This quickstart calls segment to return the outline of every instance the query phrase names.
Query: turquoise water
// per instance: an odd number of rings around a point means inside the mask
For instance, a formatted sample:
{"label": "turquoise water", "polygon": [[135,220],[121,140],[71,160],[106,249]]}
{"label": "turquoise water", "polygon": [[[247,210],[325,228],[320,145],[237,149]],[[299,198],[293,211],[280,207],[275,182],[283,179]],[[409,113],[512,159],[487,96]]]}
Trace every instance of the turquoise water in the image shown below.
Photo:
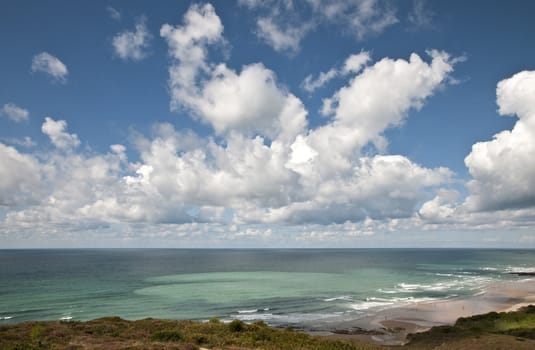
{"label": "turquoise water", "polygon": [[418,301],[439,299],[477,293],[490,283],[502,280],[518,280],[523,278],[508,273],[516,271],[535,271],[535,250],[350,249],[346,250],[178,250],[152,249],[126,250],[0,250],[0,325],[28,320],[84,320],[114,315],[129,319],[147,318],[195,319],[202,320],[215,317],[224,319],[263,320],[272,325],[302,325],[317,322],[360,318],[381,309]]}

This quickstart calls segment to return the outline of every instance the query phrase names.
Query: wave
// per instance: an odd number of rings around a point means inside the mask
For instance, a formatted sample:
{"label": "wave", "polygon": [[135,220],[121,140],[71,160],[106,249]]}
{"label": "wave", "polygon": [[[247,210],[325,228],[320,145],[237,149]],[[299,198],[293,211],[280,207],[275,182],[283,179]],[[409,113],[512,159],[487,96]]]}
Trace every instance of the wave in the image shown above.
{"label": "wave", "polygon": [[501,271],[498,268],[494,267],[481,267],[480,270],[485,271]]}
{"label": "wave", "polygon": [[438,276],[443,277],[453,277],[456,275],[449,273],[437,273],[434,275]]}
{"label": "wave", "polygon": [[268,311],[271,309],[267,307],[265,308],[259,309],[255,309],[239,310],[237,311],[239,315],[240,314],[252,314],[263,311]]}
{"label": "wave", "polygon": [[241,314],[248,314],[255,313],[259,311],[258,309],[253,309],[249,310],[238,310],[238,313]]}
{"label": "wave", "polygon": [[13,316],[0,316],[0,320],[9,320],[13,318]]}
{"label": "wave", "polygon": [[509,266],[504,269],[504,272],[512,274],[519,273],[535,273],[535,267],[525,267],[513,266]]}
{"label": "wave", "polygon": [[340,300],[345,301],[352,301],[353,299],[353,297],[349,295],[342,295],[344,296],[340,296],[329,298],[323,299],[323,301],[328,302]]}
{"label": "wave", "polygon": [[452,275],[453,279],[439,281],[432,283],[408,283],[404,282],[398,283],[393,289],[378,289],[377,291],[383,294],[401,294],[414,293],[437,292],[444,292],[448,294],[464,290],[469,291],[475,291],[480,290],[492,282],[497,280],[495,278],[482,276]]}
{"label": "wave", "polygon": [[372,309],[377,310],[397,306],[401,306],[415,303],[433,301],[438,299],[430,297],[423,297],[419,298],[411,297],[385,298],[374,297],[370,297],[360,302],[352,304],[351,307],[355,310],[362,311],[366,311]]}
{"label": "wave", "polygon": [[502,266],[500,267],[483,267],[479,268],[479,270],[487,272],[494,272],[502,274],[529,273],[535,273],[535,267],[531,266]]}
{"label": "wave", "polygon": [[230,319],[222,321],[229,322],[234,319],[238,319],[242,321],[248,322],[257,321],[264,321],[268,323],[275,324],[297,324],[305,322],[312,321],[323,320],[338,317],[342,314],[339,312],[334,312],[330,313],[288,313],[284,314],[268,313],[240,314],[230,315]]}

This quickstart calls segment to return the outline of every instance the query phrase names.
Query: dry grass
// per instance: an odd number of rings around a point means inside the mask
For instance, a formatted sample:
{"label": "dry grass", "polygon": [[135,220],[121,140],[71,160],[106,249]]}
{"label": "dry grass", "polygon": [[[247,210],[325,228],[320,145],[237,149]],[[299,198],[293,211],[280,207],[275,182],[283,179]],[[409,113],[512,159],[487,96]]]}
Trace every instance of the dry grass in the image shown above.
{"label": "dry grass", "polygon": [[[173,349],[177,350],[214,349],[247,350],[251,349],[280,350],[324,350],[386,349],[382,347],[349,340],[337,340],[311,336],[289,330],[280,330],[271,328],[260,322],[249,325],[237,320],[227,325],[214,319],[207,323],[151,319],[129,321],[118,318],[104,318],[85,322],[28,322],[5,326],[0,326],[0,350],[67,349],[111,349]],[[402,348],[410,350],[427,349],[535,349],[535,307],[531,306],[514,313],[495,313],[459,319],[454,326],[435,327],[426,332],[411,336],[411,342]]]}
{"label": "dry grass", "polygon": [[344,341],[313,337],[288,330],[277,330],[260,323],[250,325],[237,321],[227,324],[216,322],[202,323],[187,321],[180,321],[149,319],[134,321],[129,321],[118,318],[104,318],[86,322],[29,322],[0,327],[0,349],[112,349],[167,349],[190,350],[203,348],[214,349],[291,349],[338,349],[343,350],[366,349],[381,349],[376,346],[349,341]]}

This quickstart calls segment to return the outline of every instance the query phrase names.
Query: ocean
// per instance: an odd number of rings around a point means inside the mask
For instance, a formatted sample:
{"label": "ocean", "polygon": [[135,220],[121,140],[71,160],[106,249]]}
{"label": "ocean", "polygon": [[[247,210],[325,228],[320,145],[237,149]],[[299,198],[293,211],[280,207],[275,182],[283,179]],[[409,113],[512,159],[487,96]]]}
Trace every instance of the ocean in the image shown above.
{"label": "ocean", "polygon": [[273,326],[321,327],[322,322],[357,319],[383,309],[421,301],[444,299],[479,293],[489,284],[499,281],[516,281],[528,278],[515,275],[510,272],[535,271],[535,250],[417,249],[305,249],[197,250],[167,249],[85,249],[81,250],[0,250],[0,325],[31,320],[86,320],[108,316],[119,316],[126,319],[156,318],[206,320],[215,317],[225,320],[240,319],[246,321],[262,320]]}

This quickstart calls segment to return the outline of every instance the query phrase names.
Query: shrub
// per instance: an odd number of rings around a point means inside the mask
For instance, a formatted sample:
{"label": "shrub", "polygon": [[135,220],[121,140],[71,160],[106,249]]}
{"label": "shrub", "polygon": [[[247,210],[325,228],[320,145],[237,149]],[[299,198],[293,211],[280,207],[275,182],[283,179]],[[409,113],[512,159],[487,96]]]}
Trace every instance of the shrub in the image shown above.
{"label": "shrub", "polygon": [[170,342],[180,341],[182,339],[182,335],[177,331],[171,330],[167,330],[163,331],[160,331],[156,332],[151,336],[151,340],[155,341]]}
{"label": "shrub", "polygon": [[253,325],[263,328],[269,327],[268,326],[264,321],[260,320],[253,322]]}
{"label": "shrub", "polygon": [[32,328],[30,334],[31,339],[34,340],[40,337],[41,336],[44,329],[44,328],[41,324],[37,324],[33,327]]}
{"label": "shrub", "polygon": [[218,323],[220,322],[219,318],[215,317],[212,318],[208,321],[211,323]]}
{"label": "shrub", "polygon": [[240,320],[233,320],[233,321],[229,323],[229,327],[230,331],[235,332],[240,332],[244,330],[245,326],[245,324]]}
{"label": "shrub", "polygon": [[208,342],[208,338],[205,336],[201,334],[195,334],[190,337],[195,341],[195,343],[199,345],[206,344]]}

